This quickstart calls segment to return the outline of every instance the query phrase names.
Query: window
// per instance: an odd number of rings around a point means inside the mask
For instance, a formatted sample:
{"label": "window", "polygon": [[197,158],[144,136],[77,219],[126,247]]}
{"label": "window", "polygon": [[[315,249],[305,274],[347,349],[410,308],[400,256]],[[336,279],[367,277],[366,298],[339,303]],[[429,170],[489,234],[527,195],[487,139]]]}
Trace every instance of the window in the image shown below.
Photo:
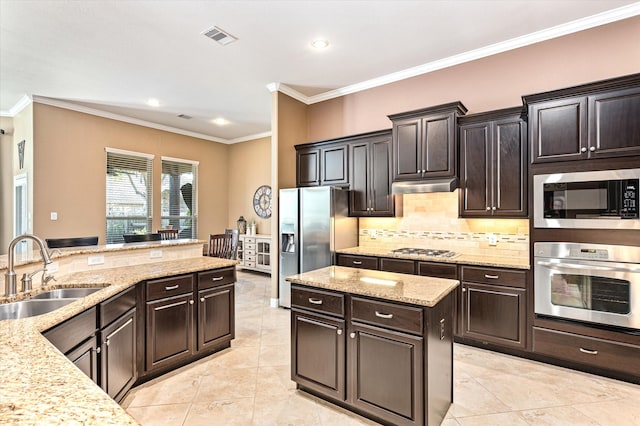
{"label": "window", "polygon": [[161,226],[165,229],[179,229],[179,238],[196,238],[197,234],[197,162],[163,157],[162,162],[161,191]]}
{"label": "window", "polygon": [[151,155],[118,150],[107,148],[106,175],[106,244],[124,242],[123,234],[145,233],[152,232],[152,168],[153,156]]}

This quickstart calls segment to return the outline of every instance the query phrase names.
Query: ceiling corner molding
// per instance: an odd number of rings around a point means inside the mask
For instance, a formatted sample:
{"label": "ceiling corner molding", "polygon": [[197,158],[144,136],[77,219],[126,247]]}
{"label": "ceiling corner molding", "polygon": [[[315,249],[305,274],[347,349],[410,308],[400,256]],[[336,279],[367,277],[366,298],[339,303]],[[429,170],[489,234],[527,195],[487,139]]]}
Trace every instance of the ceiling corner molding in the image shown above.
{"label": "ceiling corner molding", "polygon": [[[305,98],[301,100],[293,95],[289,95],[309,105],[362,91],[424,74],[508,51],[599,26],[640,15],[640,1],[632,4],[553,27],[463,53],[379,77],[312,96],[306,97],[293,89],[287,88]],[[281,88],[288,86],[280,83]],[[282,90],[283,93],[290,94]]]}
{"label": "ceiling corner molding", "polygon": [[311,104],[309,103],[309,97],[290,87],[285,84],[281,83],[271,83],[267,85],[268,90],[273,93],[273,92],[278,91],[291,97],[307,105]]}
{"label": "ceiling corner molding", "polygon": [[33,102],[31,96],[24,94],[18,101],[9,111],[0,111],[0,116],[9,117],[15,117],[19,113],[26,107]]}
{"label": "ceiling corner molding", "polygon": [[228,140],[228,143],[231,144],[249,141],[264,138],[273,136],[271,131],[267,131],[267,132],[260,133],[232,139]]}
{"label": "ceiling corner molding", "polygon": [[113,113],[99,110],[76,104],[58,99],[34,95],[33,102],[44,104],[83,113],[124,122],[132,124],[164,131],[225,144],[231,144],[229,140],[199,133],[172,127]]}

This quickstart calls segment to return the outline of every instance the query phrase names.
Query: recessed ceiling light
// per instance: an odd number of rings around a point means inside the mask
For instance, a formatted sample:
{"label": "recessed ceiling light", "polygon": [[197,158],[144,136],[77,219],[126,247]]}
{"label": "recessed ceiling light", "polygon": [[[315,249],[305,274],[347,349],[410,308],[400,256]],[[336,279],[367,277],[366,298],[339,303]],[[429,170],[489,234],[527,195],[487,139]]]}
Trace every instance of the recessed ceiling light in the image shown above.
{"label": "recessed ceiling light", "polygon": [[217,125],[221,126],[225,125],[229,123],[229,121],[221,117],[218,118],[214,119],[213,118],[212,122]]}
{"label": "recessed ceiling light", "polygon": [[316,39],[311,42],[311,46],[316,49],[321,50],[327,48],[329,45],[329,41],[325,39]]}
{"label": "recessed ceiling light", "polygon": [[160,104],[159,100],[154,98],[149,98],[147,102],[148,105],[154,107],[158,107]]}

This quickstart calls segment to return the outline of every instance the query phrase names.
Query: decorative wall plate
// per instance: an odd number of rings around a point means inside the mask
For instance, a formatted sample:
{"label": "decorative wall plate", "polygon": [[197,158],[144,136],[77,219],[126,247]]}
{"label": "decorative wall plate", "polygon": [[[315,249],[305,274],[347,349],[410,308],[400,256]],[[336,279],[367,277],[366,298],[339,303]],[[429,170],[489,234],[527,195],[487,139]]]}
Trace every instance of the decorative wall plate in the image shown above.
{"label": "decorative wall plate", "polygon": [[270,185],[261,185],[256,191],[253,198],[253,206],[256,213],[259,217],[263,218],[267,218],[271,217],[272,213],[272,191]]}

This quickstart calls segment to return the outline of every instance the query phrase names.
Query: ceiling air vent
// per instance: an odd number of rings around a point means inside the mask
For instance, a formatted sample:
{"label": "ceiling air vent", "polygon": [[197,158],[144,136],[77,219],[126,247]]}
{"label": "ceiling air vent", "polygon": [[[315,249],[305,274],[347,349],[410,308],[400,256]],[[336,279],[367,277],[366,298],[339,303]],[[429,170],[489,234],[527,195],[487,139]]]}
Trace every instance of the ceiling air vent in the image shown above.
{"label": "ceiling air vent", "polygon": [[225,46],[237,40],[237,38],[231,35],[223,30],[219,28],[214,26],[214,27],[202,33],[207,37],[208,37],[222,45]]}
{"label": "ceiling air vent", "polygon": [[184,114],[179,114],[177,117],[188,120],[193,118],[191,117],[193,116],[191,116]]}

